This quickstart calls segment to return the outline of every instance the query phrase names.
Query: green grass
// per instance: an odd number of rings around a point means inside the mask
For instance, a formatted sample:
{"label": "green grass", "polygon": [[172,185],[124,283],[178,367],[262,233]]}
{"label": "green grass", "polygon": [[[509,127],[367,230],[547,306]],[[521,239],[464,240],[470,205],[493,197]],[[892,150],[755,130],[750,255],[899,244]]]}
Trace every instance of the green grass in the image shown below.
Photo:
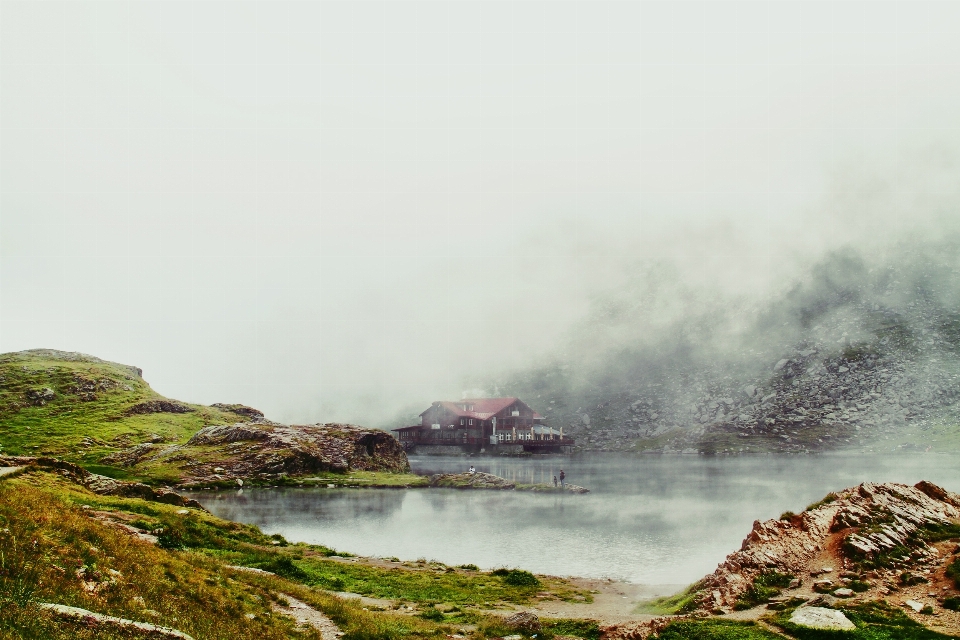
{"label": "green grass", "polygon": [[[787,636],[802,640],[945,640],[952,637],[930,630],[915,622],[901,611],[883,602],[873,602],[842,608],[846,616],[857,626],[853,631],[828,631],[805,628],[789,623],[791,609],[766,620],[780,628]],[[702,620],[679,620],[670,624],[656,636],[656,640],[771,640],[782,637],[754,623],[713,618]]]}
{"label": "green grass", "polygon": [[700,583],[698,582],[675,594],[668,596],[660,597],[639,603],[633,613],[659,615],[670,615],[688,612],[695,608],[695,599],[700,590]]}
{"label": "green grass", "polygon": [[[504,602],[519,604],[530,602],[540,589],[548,589],[561,599],[573,600],[576,595],[590,601],[589,594],[575,590],[558,580],[549,580],[544,587],[539,579],[534,585],[509,584],[508,577],[472,571],[448,571],[451,567],[429,564],[415,570],[407,568],[385,568],[359,563],[331,560],[318,555],[306,554],[292,559],[295,572],[287,576],[308,585],[335,591],[346,591],[376,598],[422,603],[449,603],[461,606],[489,607]],[[219,556],[232,564],[241,564],[271,570],[261,557],[251,554],[228,554]]]}
{"label": "green grass", "polygon": [[827,494],[824,498],[817,502],[811,504],[806,507],[805,511],[811,511],[816,509],[822,506],[829,504],[833,502],[837,499],[837,495],[831,492]]}
{"label": "green grass", "polygon": [[958,589],[960,589],[960,557],[953,559],[947,567],[946,572],[946,577],[950,578]]}
{"label": "green grass", "polygon": [[[46,354],[20,353],[0,354],[0,448],[7,455],[45,455],[59,457],[113,477],[130,477],[125,470],[102,466],[101,458],[157,435],[171,443],[183,442],[202,427],[213,424],[229,424],[243,419],[235,414],[199,405],[188,405],[194,410],[183,414],[163,413],[128,415],[130,408],[142,401],[164,399],[128,367],[95,359],[77,360],[58,359]],[[49,387],[54,393],[53,398],[41,404],[29,398],[30,393]]]}
{"label": "green grass", "polygon": [[780,636],[752,622],[743,622],[719,619],[712,619],[708,620],[680,620],[670,624],[654,637],[660,640],[780,640]]}
{"label": "green grass", "polygon": [[871,602],[860,605],[845,606],[840,608],[857,628],[848,632],[815,630],[801,627],[789,623],[789,614],[785,612],[776,618],[777,623],[785,632],[799,640],[879,640],[942,640],[953,637],[930,630],[915,622],[900,610],[883,602]]}
{"label": "green grass", "polygon": [[752,584],[741,596],[734,606],[735,611],[749,609],[766,602],[771,598],[780,595],[782,589],[788,587],[795,576],[774,572],[768,572],[756,576]]}

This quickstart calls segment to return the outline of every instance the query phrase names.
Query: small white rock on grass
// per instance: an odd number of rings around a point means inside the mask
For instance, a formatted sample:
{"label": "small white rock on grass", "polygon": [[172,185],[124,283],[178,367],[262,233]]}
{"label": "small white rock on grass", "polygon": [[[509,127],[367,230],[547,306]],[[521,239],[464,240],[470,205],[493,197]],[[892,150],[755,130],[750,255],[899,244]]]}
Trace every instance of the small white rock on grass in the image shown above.
{"label": "small white rock on grass", "polygon": [[856,627],[841,611],[819,607],[800,607],[794,611],[790,618],[790,622],[796,625],[815,629],[832,630],[854,630]]}

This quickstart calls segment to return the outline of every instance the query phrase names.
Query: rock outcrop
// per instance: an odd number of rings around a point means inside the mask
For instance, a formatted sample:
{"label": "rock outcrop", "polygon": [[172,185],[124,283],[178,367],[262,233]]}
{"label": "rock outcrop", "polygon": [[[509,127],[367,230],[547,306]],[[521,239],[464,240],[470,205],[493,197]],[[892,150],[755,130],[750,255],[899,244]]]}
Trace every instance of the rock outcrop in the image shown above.
{"label": "rock outcrop", "polygon": [[264,418],[264,414],[260,410],[241,404],[234,404],[216,403],[212,405],[212,407],[246,417],[252,419],[257,419]]}
{"label": "rock outcrop", "polygon": [[[184,476],[183,484],[192,485],[218,481],[248,478],[273,478],[283,476],[296,476],[321,472],[346,472],[352,470],[407,472],[410,468],[408,459],[400,444],[389,434],[383,431],[344,424],[284,425],[263,420],[251,422],[206,427],[197,432],[184,446],[169,447],[141,460],[165,460],[180,463]],[[203,456],[196,456],[198,446],[207,450]]]}
{"label": "rock outcrop", "polygon": [[699,583],[698,607],[709,611],[733,607],[753,584],[753,579],[763,573],[774,572],[796,576],[831,572],[834,568],[811,567],[811,563],[830,545],[836,548],[841,562],[848,563],[878,559],[883,554],[894,550],[920,557],[931,554],[920,533],[922,529],[948,525],[960,519],[960,511],[955,505],[959,497],[927,482],[912,486],[894,483],[865,483],[831,495],[830,501],[788,519],[756,521],[740,550],[729,555],[717,570]]}
{"label": "rock outcrop", "polygon": [[160,488],[156,489],[142,483],[116,480],[102,475],[91,473],[75,464],[54,458],[19,456],[0,456],[0,466],[34,468],[38,468],[53,471],[70,481],[83,486],[96,494],[123,497],[133,497],[156,502],[205,510],[198,501],[184,497],[168,488]]}
{"label": "rock outcrop", "polygon": [[37,607],[57,617],[87,627],[103,627],[112,628],[123,634],[132,634],[140,638],[171,638],[177,640],[194,640],[192,636],[178,630],[149,623],[141,622],[102,614],[71,606],[49,603],[39,603]]}
{"label": "rock outcrop", "polygon": [[446,474],[436,474],[430,477],[430,486],[463,489],[479,489],[510,490],[515,488],[516,484],[498,476],[486,473],[478,472],[474,473]]}
{"label": "rock outcrop", "polygon": [[174,413],[179,414],[193,412],[194,409],[184,404],[167,400],[149,400],[134,405],[127,410],[127,415],[139,415],[159,413]]}

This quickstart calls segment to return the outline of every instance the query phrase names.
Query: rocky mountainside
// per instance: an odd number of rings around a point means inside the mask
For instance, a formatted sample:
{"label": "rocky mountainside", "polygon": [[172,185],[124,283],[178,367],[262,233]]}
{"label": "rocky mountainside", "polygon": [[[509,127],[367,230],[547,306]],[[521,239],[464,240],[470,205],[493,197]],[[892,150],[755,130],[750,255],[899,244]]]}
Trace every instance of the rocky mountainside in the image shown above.
{"label": "rocky mountainside", "polygon": [[[892,607],[908,614],[916,623],[950,636],[926,635],[909,637],[954,637],[959,628],[960,561],[956,554],[960,537],[960,497],[926,481],[913,486],[893,483],[866,483],[831,494],[800,514],[784,513],[779,520],[757,521],[739,549],[726,557],[716,570],[673,599],[681,613],[700,620],[714,615],[744,620],[763,619],[782,627],[785,621],[802,626],[854,630],[842,611],[857,611],[859,607]],[[637,640],[651,636],[677,618],[662,618],[651,621],[614,626],[606,630],[604,637]],[[785,610],[790,616],[777,621],[776,612]]]}
{"label": "rocky mountainside", "polygon": [[756,451],[806,452],[853,447],[862,450],[921,449],[960,450],[960,242],[953,240],[892,248],[889,253],[867,256],[850,252],[826,257],[790,289],[762,304],[716,299],[709,301],[651,273],[603,304],[563,350],[563,354],[532,369],[516,372],[489,387],[524,398],[554,424],[562,424],[583,450],[621,450],[731,454]]}
{"label": "rocky mountainside", "polygon": [[[943,575],[956,544],[943,541],[960,536],[960,497],[928,482],[920,482],[914,487],[892,483],[865,483],[830,495],[823,502],[797,515],[786,514],[778,520],[757,521],[738,552],[731,553],[715,572],[698,583],[694,606],[707,611],[736,608],[741,603],[750,604],[749,593],[760,576],[774,572],[791,577],[787,587],[796,591],[805,584],[816,591],[836,594],[836,590],[843,590],[839,596],[875,599],[905,586],[899,576],[903,571],[924,576],[916,584],[926,585],[916,597],[926,601],[932,585],[936,586],[935,600],[952,593],[951,580]],[[851,593],[848,587],[855,579],[861,583],[863,590]]]}

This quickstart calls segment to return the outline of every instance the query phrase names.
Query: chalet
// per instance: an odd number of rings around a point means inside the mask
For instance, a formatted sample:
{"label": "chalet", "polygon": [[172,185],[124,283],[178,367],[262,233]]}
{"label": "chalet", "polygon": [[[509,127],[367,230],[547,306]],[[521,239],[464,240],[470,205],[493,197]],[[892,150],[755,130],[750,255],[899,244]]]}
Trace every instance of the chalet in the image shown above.
{"label": "chalet", "polygon": [[568,452],[575,441],[564,437],[562,431],[542,424],[544,418],[517,397],[501,398],[482,398],[435,402],[420,415],[420,424],[394,430],[400,443],[408,450],[426,453],[492,452]]}

